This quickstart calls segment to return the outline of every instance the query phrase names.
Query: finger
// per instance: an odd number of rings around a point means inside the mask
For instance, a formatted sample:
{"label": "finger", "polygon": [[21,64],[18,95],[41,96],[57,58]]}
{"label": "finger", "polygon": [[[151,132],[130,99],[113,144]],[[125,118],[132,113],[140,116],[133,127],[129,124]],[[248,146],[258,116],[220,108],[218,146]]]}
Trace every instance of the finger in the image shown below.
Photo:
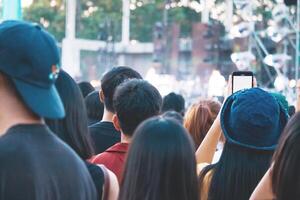
{"label": "finger", "polygon": [[232,93],[232,75],[229,75],[227,87],[227,97],[231,95]]}
{"label": "finger", "polygon": [[254,87],[258,87],[257,81],[256,77],[253,77],[253,85]]}

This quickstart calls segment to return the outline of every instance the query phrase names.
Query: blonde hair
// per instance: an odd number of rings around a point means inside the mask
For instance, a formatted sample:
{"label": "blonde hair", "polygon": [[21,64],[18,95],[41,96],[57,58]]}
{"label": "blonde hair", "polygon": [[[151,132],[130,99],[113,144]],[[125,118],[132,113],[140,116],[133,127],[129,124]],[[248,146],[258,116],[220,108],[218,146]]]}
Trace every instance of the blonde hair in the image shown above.
{"label": "blonde hair", "polygon": [[197,103],[193,104],[188,110],[185,116],[184,123],[184,127],[187,129],[194,141],[196,149],[200,144],[201,144],[208,131],[216,118],[221,108],[221,104],[219,102],[211,100],[202,100]]}

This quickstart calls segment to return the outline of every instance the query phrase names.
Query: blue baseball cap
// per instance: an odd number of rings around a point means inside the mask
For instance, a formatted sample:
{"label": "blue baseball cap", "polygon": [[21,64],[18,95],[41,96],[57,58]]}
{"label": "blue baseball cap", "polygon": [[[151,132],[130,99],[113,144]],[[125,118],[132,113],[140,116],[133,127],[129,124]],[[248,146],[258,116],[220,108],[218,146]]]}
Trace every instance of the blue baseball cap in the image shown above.
{"label": "blue baseball cap", "polygon": [[221,112],[221,127],[227,142],[247,148],[259,150],[274,150],[276,147],[281,134],[288,120],[288,115],[284,109],[271,94],[259,88],[248,89],[240,91],[230,96],[225,102]]}
{"label": "blue baseball cap", "polygon": [[59,65],[60,59],[59,52],[54,37],[39,26],[34,24],[21,21],[5,21],[0,24],[0,71],[7,75],[13,82],[18,92],[27,106],[36,114],[41,117],[55,119],[64,117],[65,113],[63,105],[59,95],[54,85],[60,69]]}

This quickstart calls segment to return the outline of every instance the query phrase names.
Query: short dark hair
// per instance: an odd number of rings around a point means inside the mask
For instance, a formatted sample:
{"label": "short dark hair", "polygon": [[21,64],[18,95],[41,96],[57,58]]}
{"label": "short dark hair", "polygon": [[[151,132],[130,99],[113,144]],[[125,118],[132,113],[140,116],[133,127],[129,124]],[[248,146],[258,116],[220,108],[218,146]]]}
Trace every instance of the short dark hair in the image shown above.
{"label": "short dark hair", "polygon": [[113,97],[115,90],[120,84],[126,80],[131,79],[142,79],[142,76],[136,71],[128,67],[125,67],[121,66],[119,67],[115,67],[113,68],[102,77],[101,82],[101,87],[104,97],[104,104],[107,110],[114,113],[115,111],[113,105]]}
{"label": "short dark hair", "polygon": [[100,96],[98,91],[95,91],[89,94],[89,95],[85,97],[85,102],[87,110],[88,119],[91,121],[95,121],[93,122],[99,121],[102,119],[104,111],[104,106],[102,102],[100,100]]}
{"label": "short dark hair", "polygon": [[295,106],[291,105],[290,107],[289,105],[288,112],[289,116],[293,116],[296,112],[296,110]]}
{"label": "short dark hair", "polygon": [[156,88],[146,81],[142,80],[135,79],[131,79],[123,83],[117,87],[114,97],[113,102],[114,108],[118,117],[121,129],[123,133],[129,136],[132,136],[134,131],[139,124],[146,119],[159,114],[162,102],[162,98],[159,92]]}
{"label": "short dark hair", "polygon": [[138,127],[134,135],[131,146],[129,151],[124,173],[124,177],[122,181],[119,200],[159,199],[170,200],[199,200],[198,194],[199,195],[197,182],[196,165],[192,141],[187,132],[180,124],[171,119],[156,117],[147,120]]}
{"label": "short dark hair", "polygon": [[83,82],[78,83],[78,85],[84,98],[89,94],[94,91],[95,91],[95,88],[90,84],[92,83],[86,82],[85,81]]}
{"label": "short dark hair", "polygon": [[182,115],[175,111],[168,111],[164,113],[163,112],[162,117],[172,119],[176,121],[180,124],[183,125],[183,123],[184,119],[183,119]]}
{"label": "short dark hair", "polygon": [[66,115],[63,119],[55,120],[50,119],[46,119],[46,123],[53,132],[61,139],[65,142],[84,160],[89,159],[93,154],[93,148],[88,128],[88,126],[86,110],[83,98],[79,88],[74,80],[65,72],[61,71],[55,84],[62,101],[65,109]]}
{"label": "short dark hair", "polygon": [[177,112],[183,115],[184,115],[185,107],[185,101],[182,95],[171,92],[173,93],[170,93],[163,98],[162,112],[164,112],[172,110]]}

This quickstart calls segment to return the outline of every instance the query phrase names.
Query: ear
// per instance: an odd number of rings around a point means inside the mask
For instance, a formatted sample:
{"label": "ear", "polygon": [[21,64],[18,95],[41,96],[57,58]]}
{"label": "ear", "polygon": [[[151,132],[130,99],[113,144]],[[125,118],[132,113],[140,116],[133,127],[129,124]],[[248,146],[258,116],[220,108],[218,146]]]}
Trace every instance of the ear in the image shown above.
{"label": "ear", "polygon": [[114,114],[112,119],[114,126],[117,131],[121,131],[119,120],[116,114]]}
{"label": "ear", "polygon": [[102,90],[99,91],[100,100],[103,104],[104,102],[104,95]]}

